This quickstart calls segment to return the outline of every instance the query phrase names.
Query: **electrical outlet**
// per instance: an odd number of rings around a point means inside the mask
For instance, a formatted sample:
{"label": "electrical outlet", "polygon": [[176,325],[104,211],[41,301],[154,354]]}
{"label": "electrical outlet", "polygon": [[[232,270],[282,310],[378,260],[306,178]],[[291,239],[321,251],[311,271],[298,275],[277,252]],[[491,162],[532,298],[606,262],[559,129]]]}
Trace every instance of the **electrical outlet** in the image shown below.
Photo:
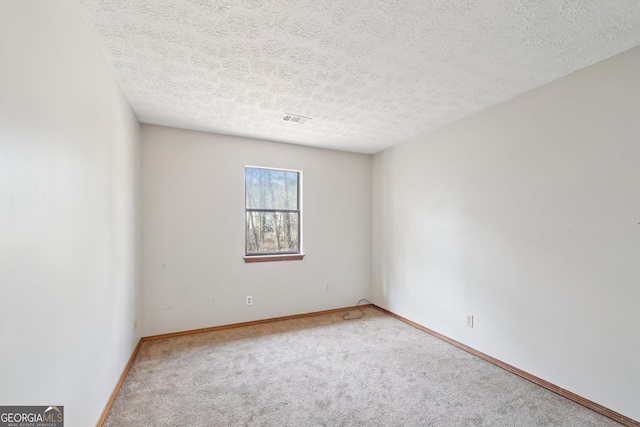
{"label": "electrical outlet", "polygon": [[246,296],[246,305],[252,305],[252,296]]}
{"label": "electrical outlet", "polygon": [[134,321],[134,331],[136,331],[138,327],[138,323],[136,318]]}
{"label": "electrical outlet", "polygon": [[473,319],[473,315],[471,314],[467,314],[466,317],[466,326],[474,328],[473,327],[473,323],[474,323]]}

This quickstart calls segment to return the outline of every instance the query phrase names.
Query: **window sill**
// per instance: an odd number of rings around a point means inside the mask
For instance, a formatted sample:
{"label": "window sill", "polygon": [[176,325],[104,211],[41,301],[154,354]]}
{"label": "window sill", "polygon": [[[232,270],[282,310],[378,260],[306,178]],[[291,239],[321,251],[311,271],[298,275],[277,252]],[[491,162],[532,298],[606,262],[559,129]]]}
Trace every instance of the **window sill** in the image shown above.
{"label": "window sill", "polygon": [[263,262],[284,261],[292,261],[301,260],[304,258],[304,254],[288,254],[284,255],[266,255],[248,256],[244,256],[244,262],[247,263]]}

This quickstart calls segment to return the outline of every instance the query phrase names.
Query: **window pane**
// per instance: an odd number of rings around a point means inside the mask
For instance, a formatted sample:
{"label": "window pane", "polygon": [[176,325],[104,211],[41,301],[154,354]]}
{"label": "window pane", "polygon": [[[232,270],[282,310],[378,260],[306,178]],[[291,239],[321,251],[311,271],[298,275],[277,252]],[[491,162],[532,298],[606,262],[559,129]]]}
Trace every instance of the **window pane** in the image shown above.
{"label": "window pane", "polygon": [[247,212],[246,249],[246,254],[285,253],[299,253],[299,238],[298,234],[299,230],[298,224],[299,216],[298,212]]}
{"label": "window pane", "polygon": [[246,186],[246,208],[251,209],[261,209],[298,210],[298,172],[252,168],[246,168],[245,172]]}

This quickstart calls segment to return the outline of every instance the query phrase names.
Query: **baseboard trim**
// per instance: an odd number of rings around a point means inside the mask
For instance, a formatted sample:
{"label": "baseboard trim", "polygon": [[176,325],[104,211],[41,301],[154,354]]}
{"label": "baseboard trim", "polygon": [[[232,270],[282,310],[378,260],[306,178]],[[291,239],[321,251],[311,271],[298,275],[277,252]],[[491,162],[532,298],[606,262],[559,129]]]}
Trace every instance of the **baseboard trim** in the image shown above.
{"label": "baseboard trim", "polygon": [[279,317],[237,323],[210,327],[155,335],[143,337],[141,341],[147,341],[170,338],[190,335],[224,330],[228,329],[259,325],[264,324],[281,321],[338,313],[347,311],[356,308],[366,308],[371,306],[371,304],[364,304],[359,306],[347,307],[307,313],[291,315]]}
{"label": "baseboard trim", "polygon": [[96,427],[101,427],[104,422],[116,396],[136,357],[141,346],[142,340],[143,339],[139,339],[137,344],[132,353],[127,363],[120,376],[118,381],[107,402],[104,408],[100,418],[96,424]]}
{"label": "baseboard trim", "polygon": [[640,422],[632,419],[603,406],[531,374],[488,355],[412,321],[372,303],[372,307],[418,329],[467,352],[497,366],[523,378],[594,411],[628,427],[640,427]]}

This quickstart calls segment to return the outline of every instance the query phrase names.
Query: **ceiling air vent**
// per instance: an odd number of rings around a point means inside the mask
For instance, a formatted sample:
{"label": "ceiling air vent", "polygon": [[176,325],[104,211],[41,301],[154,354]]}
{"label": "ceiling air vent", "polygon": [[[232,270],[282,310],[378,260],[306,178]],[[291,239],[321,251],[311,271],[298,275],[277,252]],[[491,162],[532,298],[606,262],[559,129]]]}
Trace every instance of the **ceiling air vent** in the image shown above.
{"label": "ceiling air vent", "polygon": [[301,116],[287,113],[285,113],[281,118],[282,121],[299,124],[303,124],[307,121],[312,119],[308,117]]}

